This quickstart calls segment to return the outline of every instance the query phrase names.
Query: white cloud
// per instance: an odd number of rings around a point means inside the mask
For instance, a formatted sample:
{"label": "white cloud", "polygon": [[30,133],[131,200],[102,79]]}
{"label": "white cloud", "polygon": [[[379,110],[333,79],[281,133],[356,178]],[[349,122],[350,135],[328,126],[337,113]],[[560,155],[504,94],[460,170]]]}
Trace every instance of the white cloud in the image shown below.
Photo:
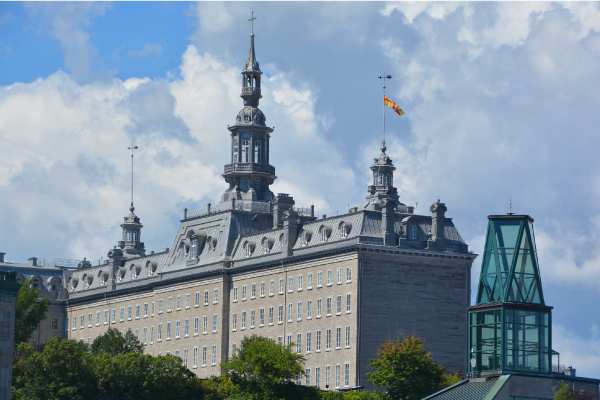
{"label": "white cloud", "polygon": [[[573,329],[557,324],[553,324],[552,329],[552,348],[560,353],[560,363],[567,367],[571,366],[577,369],[577,376],[596,378],[598,373],[598,367],[600,364],[600,330],[596,324],[592,325],[589,332],[585,332],[588,338],[583,338],[580,334],[576,334]],[[554,364],[558,361],[556,357],[553,357]]]}
{"label": "white cloud", "polygon": [[405,15],[409,23],[413,23],[415,18],[423,12],[432,18],[440,20],[444,18],[447,15],[455,11],[461,4],[461,2],[423,2],[403,1],[401,2],[387,2],[385,7],[380,13],[385,16],[390,16],[394,10],[396,10]]}
{"label": "white cloud", "polygon": [[162,52],[163,48],[160,44],[154,43],[150,43],[146,42],[146,43],[142,49],[138,51],[129,51],[128,54],[129,55],[136,57],[142,57],[153,54],[159,57],[160,57]]}

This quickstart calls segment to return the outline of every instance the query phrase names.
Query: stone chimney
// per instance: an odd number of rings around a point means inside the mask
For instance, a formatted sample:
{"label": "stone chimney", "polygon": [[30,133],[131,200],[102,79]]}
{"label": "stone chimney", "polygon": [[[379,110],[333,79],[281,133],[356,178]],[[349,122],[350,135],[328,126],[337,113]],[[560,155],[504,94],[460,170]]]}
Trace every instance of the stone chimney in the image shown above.
{"label": "stone chimney", "polygon": [[445,213],[447,209],[444,203],[441,203],[439,199],[436,203],[433,203],[429,210],[432,212],[432,233],[431,241],[435,243],[435,249],[438,251],[446,251],[446,242],[444,230],[445,230]]}
{"label": "stone chimney", "polygon": [[31,266],[37,266],[37,259],[36,257],[32,257],[28,259],[30,267]]}
{"label": "stone chimney", "polygon": [[273,229],[276,229],[282,227],[284,223],[284,212],[288,211],[292,211],[293,207],[295,203],[292,196],[283,193],[279,193],[275,197],[272,202],[273,206]]}
{"label": "stone chimney", "polygon": [[396,246],[396,234],[394,229],[396,202],[391,199],[385,199],[381,209],[382,209],[382,231],[383,241],[384,246]]}
{"label": "stone chimney", "polygon": [[283,223],[285,239],[284,237],[285,242],[283,247],[282,252],[286,257],[292,256],[292,249],[297,239],[298,235],[298,226],[299,218],[297,212],[291,210],[284,213],[284,219]]}
{"label": "stone chimney", "polygon": [[6,253],[2,252],[0,252],[0,262],[4,263],[5,261],[5,259],[4,258]]}

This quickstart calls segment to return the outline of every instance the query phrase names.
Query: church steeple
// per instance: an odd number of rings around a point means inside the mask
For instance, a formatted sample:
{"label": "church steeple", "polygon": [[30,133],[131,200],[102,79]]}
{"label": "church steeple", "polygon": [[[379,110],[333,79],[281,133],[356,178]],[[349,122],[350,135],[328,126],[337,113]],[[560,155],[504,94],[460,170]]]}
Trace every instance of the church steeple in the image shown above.
{"label": "church steeple", "polygon": [[238,114],[236,118],[236,124],[228,128],[231,133],[231,163],[226,165],[223,176],[230,187],[223,193],[221,201],[227,201],[232,199],[241,200],[263,201],[267,202],[272,200],[273,194],[269,187],[277,177],[275,175],[275,168],[269,164],[269,147],[270,134],[274,130],[265,124],[266,119],[263,113],[258,107],[261,96],[261,72],[256,57],[254,43],[254,35],[252,32],[251,36],[249,56],[241,73],[242,81],[242,96],[244,107]]}

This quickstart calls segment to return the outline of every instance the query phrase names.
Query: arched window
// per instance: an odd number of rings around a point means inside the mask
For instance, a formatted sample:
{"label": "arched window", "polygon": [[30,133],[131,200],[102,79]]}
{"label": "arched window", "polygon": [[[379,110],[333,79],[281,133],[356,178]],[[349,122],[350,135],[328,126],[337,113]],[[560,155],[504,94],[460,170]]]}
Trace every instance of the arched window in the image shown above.
{"label": "arched window", "polygon": [[383,175],[381,174],[379,174],[378,179],[378,185],[381,185],[379,186],[383,185]]}
{"label": "arched window", "polygon": [[194,259],[196,258],[197,252],[197,238],[193,238],[191,241],[191,258]]}
{"label": "arched window", "polygon": [[130,269],[131,275],[131,279],[136,279],[137,277],[137,273],[135,265],[132,265]]}
{"label": "arched window", "polygon": [[340,237],[342,238],[346,238],[347,236],[346,224],[343,221],[339,226]]}
{"label": "arched window", "polygon": [[409,232],[409,238],[413,240],[416,240],[417,238],[417,229],[416,225],[410,225]]}
{"label": "arched window", "polygon": [[126,232],[127,231],[123,230],[123,241],[127,240],[126,239]]}
{"label": "arched window", "polygon": [[35,290],[35,289],[39,289],[39,280],[38,278],[34,278],[32,281],[32,283],[31,288]]}
{"label": "arched window", "polygon": [[251,255],[251,248],[249,243],[247,241],[244,246],[244,257],[250,257]]}
{"label": "arched window", "polygon": [[260,141],[256,141],[254,147],[254,162],[257,163],[262,163],[262,156],[261,147],[261,143]]}
{"label": "arched window", "polygon": [[238,161],[238,141],[236,140],[234,141],[233,154],[233,163],[237,163]]}
{"label": "arched window", "polygon": [[101,270],[98,274],[99,280],[99,284],[101,285],[105,285],[105,277],[102,271]]}
{"label": "arched window", "polygon": [[377,185],[377,176],[375,173],[373,176],[373,185]]}
{"label": "arched window", "polygon": [[208,237],[206,240],[206,244],[207,252],[214,252],[215,248],[214,241],[212,237]]}
{"label": "arched window", "polygon": [[268,239],[266,238],[264,238],[262,242],[263,255],[269,253],[269,246]]}
{"label": "arched window", "polygon": [[128,230],[127,233],[127,241],[131,241],[131,231]]}
{"label": "arched window", "polygon": [[321,227],[320,230],[320,241],[322,242],[326,242],[327,240],[327,231],[325,227]]}
{"label": "arched window", "polygon": [[389,186],[390,184],[390,176],[391,175],[387,174],[385,176],[385,185]]}
{"label": "arched window", "polygon": [[242,158],[241,162],[244,163],[248,163],[249,161],[249,141],[247,140],[243,140],[242,143]]}
{"label": "arched window", "polygon": [[148,277],[152,276],[153,273],[152,264],[151,262],[147,262],[146,267],[147,271],[147,275]]}

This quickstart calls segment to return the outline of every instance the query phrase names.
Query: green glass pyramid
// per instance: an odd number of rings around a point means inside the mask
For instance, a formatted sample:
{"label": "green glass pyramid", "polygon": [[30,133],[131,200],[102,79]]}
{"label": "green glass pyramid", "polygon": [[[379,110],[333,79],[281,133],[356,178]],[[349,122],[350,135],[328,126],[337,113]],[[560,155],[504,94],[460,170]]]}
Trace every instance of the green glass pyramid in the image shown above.
{"label": "green glass pyramid", "polygon": [[505,302],[537,304],[544,305],[544,301],[538,265],[531,217],[527,216],[508,215],[489,216],[487,236],[483,258],[477,300],[477,305],[490,303]]}

